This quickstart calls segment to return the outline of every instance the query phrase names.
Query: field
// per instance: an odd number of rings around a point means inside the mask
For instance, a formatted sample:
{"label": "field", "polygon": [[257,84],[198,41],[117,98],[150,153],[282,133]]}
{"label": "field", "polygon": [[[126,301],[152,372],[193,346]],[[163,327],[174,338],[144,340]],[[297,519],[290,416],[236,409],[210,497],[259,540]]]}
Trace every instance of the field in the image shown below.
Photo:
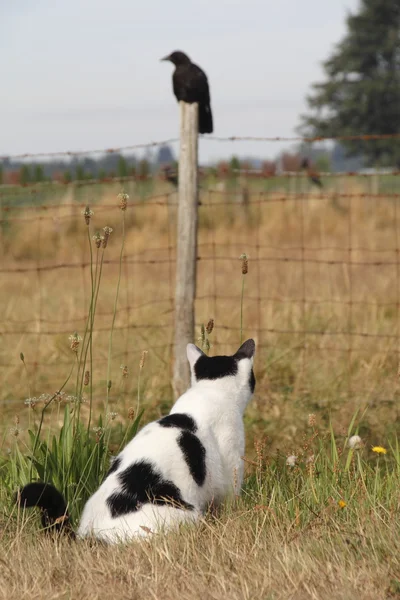
{"label": "field", "polygon": [[368,452],[336,446],[334,437],[323,438],[316,423],[309,426],[309,436],[295,466],[286,465],[285,457],[269,454],[267,449],[258,444],[256,461],[250,467],[242,498],[234,499],[216,514],[209,514],[198,526],[154,537],[145,542],[111,548],[83,541],[53,540],[38,533],[36,515],[20,515],[6,503],[2,518],[0,554],[0,598],[36,599],[47,598],[55,599],[172,598],[288,599],[326,599],[345,600],[361,596],[366,600],[381,600],[400,597],[399,501],[400,465],[399,447],[388,449],[387,455],[375,453],[374,461],[365,462]]}
{"label": "field", "polygon": [[[176,195],[168,183],[126,185],[131,198],[126,214],[118,206],[119,185],[71,186],[40,191],[10,190],[2,196],[0,255],[2,345],[0,349],[2,446],[2,526],[0,598],[98,598],[119,597],[190,598],[351,598],[361,594],[368,599],[400,597],[399,528],[398,524],[400,459],[397,441],[399,422],[400,277],[398,200],[393,196],[395,181],[379,195],[367,179],[349,178],[328,183],[322,195],[301,178],[297,181],[211,182],[201,192],[196,318],[198,338],[201,324],[213,318],[216,324],[209,338],[212,354],[233,352],[239,346],[241,333],[241,294],[243,286],[243,336],[256,339],[256,394],[245,416],[248,444],[246,455],[247,475],[244,495],[205,519],[198,529],[190,529],[128,548],[113,549],[51,540],[38,536],[35,516],[18,515],[11,500],[13,491],[33,475],[29,455],[35,456],[34,471],[56,482],[76,505],[74,519],[87,495],[107,467],[109,449],[114,453],[142,408],[142,423],[167,412],[173,400],[170,382],[172,362]],[[90,385],[83,386],[82,356],[93,290],[92,277],[100,283],[88,363]],[[55,448],[68,448],[68,478],[46,456],[55,456]],[[106,249],[97,251],[92,237],[105,226],[113,227]],[[91,461],[91,472],[84,485],[79,480],[78,450]],[[82,440],[60,438],[59,430],[71,418],[75,433],[85,430]],[[350,451],[346,439],[356,433],[363,439],[363,449]],[[83,339],[77,354],[71,350],[69,336],[77,332]],[[249,273],[242,276],[240,254],[249,254]],[[50,403],[41,420],[45,402],[64,384],[63,393]],[[88,203],[94,213],[87,227],[82,211]],[[288,455],[298,456],[295,466],[285,465]],[[387,454],[373,453],[372,446],[385,447]],[[141,366],[142,351],[149,351]]]}

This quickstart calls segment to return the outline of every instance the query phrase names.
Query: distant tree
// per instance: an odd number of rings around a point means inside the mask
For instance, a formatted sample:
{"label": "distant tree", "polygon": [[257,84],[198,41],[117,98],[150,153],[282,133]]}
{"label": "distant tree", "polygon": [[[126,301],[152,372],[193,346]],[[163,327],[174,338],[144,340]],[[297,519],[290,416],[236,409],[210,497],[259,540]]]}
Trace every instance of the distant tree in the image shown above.
{"label": "distant tree", "polygon": [[101,180],[106,178],[106,173],[105,169],[101,168],[98,173],[98,178]]}
{"label": "distant tree", "polygon": [[337,171],[356,171],[365,166],[364,162],[360,156],[348,157],[346,150],[342,143],[335,143],[333,148],[330,154],[330,158],[332,170]]}
{"label": "distant tree", "polygon": [[232,156],[229,163],[229,168],[231,175],[236,176],[240,174],[241,163],[240,162],[239,158],[236,156]]}
{"label": "distant tree", "polygon": [[75,173],[75,179],[79,181],[80,181],[85,179],[85,174],[83,166],[81,164],[77,164],[76,166]]}
{"label": "distant tree", "polygon": [[70,183],[72,180],[72,176],[70,171],[68,170],[67,169],[64,173],[63,178],[64,183]]}
{"label": "distant tree", "polygon": [[146,180],[149,176],[150,172],[150,166],[149,161],[145,158],[139,161],[137,173],[140,179]]}
{"label": "distant tree", "polygon": [[34,170],[33,176],[33,180],[36,182],[41,182],[45,180],[43,168],[41,165],[35,165]]}
{"label": "distant tree", "polygon": [[169,145],[164,145],[159,148],[156,158],[156,163],[157,165],[164,164],[169,164],[174,162],[175,158],[174,153],[172,149]]}
{"label": "distant tree", "polygon": [[31,182],[32,181],[32,177],[31,172],[29,165],[23,164],[20,169],[20,175],[19,180],[22,185],[24,185]]}
{"label": "distant tree", "polygon": [[85,174],[84,178],[88,179],[95,178],[98,166],[97,162],[91,158],[86,157],[83,161],[82,167]]}
{"label": "distant tree", "polygon": [[128,174],[128,168],[127,163],[125,159],[122,155],[120,155],[118,161],[117,169],[118,177],[126,177]]}
{"label": "distant tree", "polygon": [[[372,134],[392,134],[400,132],[400,2],[396,0],[362,0],[358,14],[350,14],[347,19],[347,33],[331,56],[324,64],[326,82],[314,84],[312,93],[307,99],[311,114],[303,115],[300,130],[305,136],[334,136]],[[398,140],[343,142],[350,156],[363,154],[368,165],[378,164],[400,164],[400,145]]]}
{"label": "distant tree", "polygon": [[4,166],[0,165],[0,185],[4,184],[3,183],[3,167]]}
{"label": "distant tree", "polygon": [[315,160],[315,165],[317,170],[319,171],[326,172],[330,172],[331,170],[331,162],[330,158],[328,154],[319,154]]}

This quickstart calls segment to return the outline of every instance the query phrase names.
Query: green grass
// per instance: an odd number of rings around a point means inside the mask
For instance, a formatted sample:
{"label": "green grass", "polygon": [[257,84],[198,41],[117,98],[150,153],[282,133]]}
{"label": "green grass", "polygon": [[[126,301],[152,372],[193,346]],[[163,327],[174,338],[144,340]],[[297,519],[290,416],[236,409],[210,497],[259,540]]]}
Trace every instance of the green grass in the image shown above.
{"label": "green grass", "polygon": [[[110,547],[83,539],[72,544],[65,536],[60,539],[38,534],[38,516],[32,511],[18,512],[8,486],[1,487],[0,598],[165,598],[238,598],[305,599],[310,598],[344,600],[362,595],[365,600],[397,598],[400,590],[400,525],[398,520],[400,479],[399,445],[396,439],[389,443],[386,454],[375,454],[367,447],[351,450],[346,439],[339,445],[333,431],[325,437],[314,424],[300,449],[294,466],[287,465],[287,456],[270,452],[268,445],[260,441],[256,446],[256,460],[247,462],[247,473],[241,497],[228,499],[222,507],[209,513],[198,525],[182,527],[177,531],[156,535],[145,541]],[[90,459],[81,470],[94,469]],[[86,485],[97,487],[91,479]],[[357,428],[356,418],[350,432]],[[82,500],[75,497],[76,508]],[[81,479],[74,468],[72,475]]]}
{"label": "green grass", "polygon": [[[384,428],[386,433],[373,440],[383,446],[386,453],[374,453],[367,421],[374,407],[342,417],[338,426],[335,417],[335,405],[343,383],[338,377],[324,410],[313,395],[304,403],[305,393],[297,381],[302,365],[302,354],[296,345],[283,350],[271,347],[264,355],[257,374],[259,388],[268,387],[269,396],[275,403],[276,415],[266,422],[260,402],[263,396],[256,397],[246,413],[246,429],[255,446],[248,446],[245,460],[246,476],[241,497],[228,499],[217,511],[211,511],[200,524],[124,547],[109,547],[81,540],[74,544],[65,539],[53,539],[38,533],[40,526],[36,511],[20,511],[14,501],[17,489],[32,480],[50,481],[65,494],[75,527],[86,499],[96,490],[107,472],[110,456],[116,454],[143,424],[153,417],[154,410],[141,411],[145,381],[141,380],[143,364],[138,365],[137,405],[128,418],[115,418],[114,405],[93,403],[96,395],[108,398],[110,390],[122,395],[124,379],[119,383],[104,374],[100,381],[93,381],[91,364],[97,348],[93,334],[97,316],[97,300],[109,282],[103,280],[102,264],[108,248],[96,249],[89,227],[85,233],[91,248],[90,280],[86,322],[81,339],[72,336],[68,366],[56,393],[30,408],[28,430],[21,432],[19,417],[4,439],[0,468],[0,598],[177,598],[311,598],[348,599],[362,594],[363,600],[398,597],[400,588],[399,533],[400,448],[396,430],[389,434],[389,422]],[[280,433],[302,419],[301,435],[291,437],[279,452]],[[238,318],[242,315],[238,332],[247,327],[248,313],[243,295],[239,295]],[[214,339],[209,326],[201,328],[201,343],[207,352]],[[112,333],[117,309],[119,275],[111,294],[114,300],[110,337]],[[349,448],[349,437],[357,433],[365,440],[359,449]],[[319,384],[319,368],[311,363],[310,379]],[[106,362],[109,366],[115,346],[109,337]],[[67,399],[64,387],[75,381],[74,395]],[[167,412],[171,402],[164,399],[157,411]],[[238,258],[237,285],[241,290],[240,262]],[[315,402],[316,414],[306,415]],[[90,370],[89,381],[85,384],[85,371]],[[386,368],[386,362],[380,362],[376,368]],[[120,272],[123,256],[121,251],[118,266]],[[29,390],[29,369],[25,368]],[[302,390],[302,401],[295,401]],[[289,465],[288,454],[295,457]]]}

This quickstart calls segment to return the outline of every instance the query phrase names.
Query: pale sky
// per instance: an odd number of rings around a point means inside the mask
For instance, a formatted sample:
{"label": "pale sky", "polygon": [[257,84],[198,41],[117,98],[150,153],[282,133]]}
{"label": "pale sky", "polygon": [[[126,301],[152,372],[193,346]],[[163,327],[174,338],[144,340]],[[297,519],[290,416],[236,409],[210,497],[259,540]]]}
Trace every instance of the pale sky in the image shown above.
{"label": "pale sky", "polygon": [[[1,93],[0,98],[0,156],[19,153],[115,147],[178,137],[178,106],[172,92],[171,78],[173,65],[158,60],[173,50],[183,50],[208,74],[216,136],[292,136],[306,105],[305,98],[311,83],[323,78],[321,63],[345,33],[345,18],[349,11],[357,10],[360,0],[161,0],[0,0]],[[202,138],[200,142],[200,158],[202,162],[236,153],[242,155],[272,156],[283,147],[272,143],[222,143]]]}

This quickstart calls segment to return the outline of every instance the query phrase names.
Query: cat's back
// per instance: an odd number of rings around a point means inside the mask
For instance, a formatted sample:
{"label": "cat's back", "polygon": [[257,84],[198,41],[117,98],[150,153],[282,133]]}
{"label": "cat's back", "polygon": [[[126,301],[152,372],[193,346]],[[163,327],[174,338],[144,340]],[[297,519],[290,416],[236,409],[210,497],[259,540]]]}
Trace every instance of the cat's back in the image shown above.
{"label": "cat's back", "polygon": [[205,500],[209,493],[209,489],[214,483],[212,466],[217,464],[217,448],[209,428],[200,417],[195,415],[186,407],[185,411],[172,410],[170,414],[165,416],[143,428],[121,453],[121,469],[129,467],[133,462],[144,459],[150,462],[163,477],[178,486],[187,502],[199,508]]}
{"label": "cat's back", "polygon": [[215,457],[215,452],[203,435],[199,435],[199,429],[194,417],[186,413],[173,413],[145,426],[127,445],[113,461],[105,479],[99,488],[86,504],[81,522],[81,533],[93,528],[98,531],[105,529],[109,530],[118,525],[121,518],[125,521],[142,523],[140,513],[146,512],[148,503],[154,505],[152,511],[166,511],[161,507],[166,498],[183,507],[186,511],[202,512],[209,501],[216,483],[215,476],[217,468]]}

